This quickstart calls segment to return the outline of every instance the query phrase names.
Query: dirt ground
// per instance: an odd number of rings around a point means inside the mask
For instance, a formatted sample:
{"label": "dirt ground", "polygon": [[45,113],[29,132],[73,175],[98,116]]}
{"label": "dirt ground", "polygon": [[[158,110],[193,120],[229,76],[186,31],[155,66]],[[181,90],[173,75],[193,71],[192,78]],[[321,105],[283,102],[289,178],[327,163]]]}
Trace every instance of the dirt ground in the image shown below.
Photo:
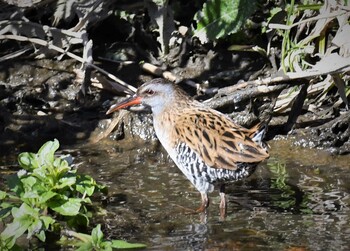
{"label": "dirt ground", "polygon": [[[276,36],[269,42],[267,33],[262,32],[262,27],[270,15],[269,9],[273,8],[277,2],[267,1],[265,8],[257,9],[251,18],[251,26],[244,27],[238,32],[224,39],[202,43],[198,37],[192,36],[190,30],[193,25],[195,13],[201,9],[202,2],[181,1],[165,6],[169,12],[156,12],[149,1],[137,1],[132,4],[121,2],[100,1],[98,5],[91,6],[67,1],[65,12],[53,1],[37,1],[37,5],[33,6],[20,2],[3,1],[2,6],[2,39],[0,45],[0,155],[5,156],[22,151],[35,151],[45,142],[57,137],[64,146],[87,142],[95,142],[106,136],[116,140],[125,139],[155,140],[150,117],[144,113],[128,113],[119,124],[116,114],[108,116],[104,114],[112,103],[126,96],[126,91],[131,92],[129,88],[121,87],[95,67],[99,67],[128,84],[134,89],[147,80],[161,76],[172,78],[193,97],[227,114],[238,124],[248,127],[265,120],[269,125],[267,141],[278,137],[289,137],[294,144],[315,148],[323,148],[334,154],[350,154],[350,116],[345,104],[348,98],[342,96],[336,87],[330,88],[317,103],[311,100],[321,97],[319,92],[310,97],[308,87],[312,85],[310,79],[300,78],[292,80],[287,78],[278,83],[253,83],[283,72],[278,70],[281,58],[281,37]],[[255,45],[264,48],[271,46],[271,53],[264,56],[256,50],[232,49],[234,44]],[[348,45],[346,38],[338,40],[339,52]],[[333,9],[321,9],[315,15],[324,15]],[[277,111],[276,104],[285,100],[289,101]],[[160,25],[157,15],[162,15],[163,30],[157,29]],[[90,13],[85,19],[77,18],[78,13]],[[85,63],[84,54],[94,60]],[[339,36],[344,34],[339,23]],[[169,42],[160,41],[168,35]],[[290,93],[298,93],[292,99]],[[286,97],[281,100],[281,94]]]}
{"label": "dirt ground", "polygon": [[[80,93],[81,85],[75,81],[76,76],[73,70],[78,65],[72,60],[28,60],[22,61],[16,60],[0,65],[0,154],[4,156],[22,151],[35,151],[45,142],[54,138],[59,139],[62,145],[67,146],[96,140],[100,134],[106,131],[112,120],[112,116],[105,115],[106,110],[115,100],[122,99],[126,94],[113,92],[107,89],[90,86],[85,96]],[[325,149],[333,154],[346,154],[350,153],[349,137],[350,133],[350,119],[349,112],[342,109],[336,110],[330,105],[314,113],[303,110],[290,131],[285,131],[289,116],[288,112],[276,115],[272,112],[273,98],[267,96],[262,98],[253,98],[232,109],[230,106],[217,108],[229,114],[234,120],[246,126],[267,114],[271,116],[267,141],[277,137],[289,137],[295,144],[307,147],[316,147]],[[177,67],[172,70],[176,74],[189,79],[196,77],[202,81],[209,76],[205,64],[209,64],[213,60],[217,60],[217,67],[210,75],[211,87],[217,87],[221,84],[234,81],[234,76],[226,75],[223,81],[222,69],[233,63],[224,57],[216,59],[219,52],[208,51],[213,54],[205,58],[204,54],[198,54],[190,61],[192,65],[188,67]],[[125,139],[155,140],[154,133],[152,129],[150,116],[144,113],[128,113],[124,119],[124,123],[120,123],[108,137],[118,140]],[[111,63],[104,65],[110,69],[114,68],[117,75],[136,87],[153,76],[143,73],[137,65],[131,65],[123,67]],[[196,94],[195,88],[180,83],[190,94],[201,100],[208,97]],[[238,55],[236,61],[245,62],[244,65],[255,63],[254,58],[250,58],[245,55]],[[243,75],[239,75],[239,67],[234,72],[238,78],[249,79],[249,74],[242,69]]]}

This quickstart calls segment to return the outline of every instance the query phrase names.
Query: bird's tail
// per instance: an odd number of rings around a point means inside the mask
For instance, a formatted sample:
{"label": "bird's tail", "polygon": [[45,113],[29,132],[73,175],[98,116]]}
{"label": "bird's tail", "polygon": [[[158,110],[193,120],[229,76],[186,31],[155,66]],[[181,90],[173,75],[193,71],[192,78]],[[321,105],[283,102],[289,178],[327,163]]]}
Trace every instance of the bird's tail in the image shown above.
{"label": "bird's tail", "polygon": [[267,150],[268,150],[269,147],[266,142],[263,141],[264,138],[268,128],[266,123],[265,122],[261,122],[254,126],[250,129],[252,133],[250,136],[254,142],[255,142]]}

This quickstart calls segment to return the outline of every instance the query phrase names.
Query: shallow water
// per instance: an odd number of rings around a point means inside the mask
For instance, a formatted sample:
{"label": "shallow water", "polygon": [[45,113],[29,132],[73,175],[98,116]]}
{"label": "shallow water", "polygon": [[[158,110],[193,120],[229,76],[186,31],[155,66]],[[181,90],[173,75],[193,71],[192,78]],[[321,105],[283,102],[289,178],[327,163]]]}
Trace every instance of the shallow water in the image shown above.
{"label": "shallow water", "polygon": [[349,208],[350,198],[349,168],[350,156],[341,156],[335,157],[316,149],[301,149],[291,145],[286,140],[268,142],[271,146],[271,158],[260,165],[255,174],[247,180],[235,183],[227,186],[228,202],[227,218],[223,221],[219,217],[219,201],[218,190],[210,194],[211,204],[206,215],[191,214],[185,208],[196,209],[200,202],[200,196],[168,157],[162,148],[153,144],[136,143],[131,147],[124,143],[107,141],[98,144],[79,147],[69,151],[75,158],[75,162],[83,162],[78,171],[89,174],[109,187],[109,198],[106,206],[107,214],[102,218],[107,227],[104,232],[111,238],[123,238],[129,241],[146,243],[149,250],[348,250],[350,246],[350,212]]}
{"label": "shallow water", "polygon": [[[349,250],[350,246],[350,181],[350,156],[333,156],[319,149],[308,149],[292,146],[289,141],[279,140],[269,141],[271,158],[259,165],[256,172],[247,180],[227,185],[228,205],[226,220],[221,220],[219,216],[219,195],[217,190],[210,194],[211,204],[206,215],[191,214],[189,210],[198,208],[200,201],[200,195],[169,158],[160,145],[141,142],[128,143],[121,141],[117,142],[106,140],[96,144],[89,144],[73,147],[62,147],[60,153],[71,154],[74,158],[74,163],[78,165],[78,171],[92,176],[100,182],[108,186],[109,193],[102,203],[107,212],[103,215],[94,217],[93,223],[103,223],[106,238],[124,239],[130,242],[140,242],[148,245],[148,250]],[[2,165],[15,163],[15,158],[1,159]]]}

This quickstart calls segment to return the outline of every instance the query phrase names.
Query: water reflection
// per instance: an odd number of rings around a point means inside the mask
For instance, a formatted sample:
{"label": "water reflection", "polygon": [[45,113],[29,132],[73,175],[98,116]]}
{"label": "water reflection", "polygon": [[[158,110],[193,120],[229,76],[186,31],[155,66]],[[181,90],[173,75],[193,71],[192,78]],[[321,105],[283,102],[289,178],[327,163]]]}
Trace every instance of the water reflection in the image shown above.
{"label": "water reflection", "polygon": [[210,194],[211,202],[205,225],[199,215],[185,214],[181,207],[197,208],[200,202],[200,195],[180,172],[162,149],[156,146],[136,146],[124,151],[119,147],[113,149],[113,145],[85,146],[72,152],[78,162],[83,162],[79,170],[88,173],[109,186],[111,195],[106,204],[107,215],[103,219],[109,230],[108,236],[115,238],[126,238],[127,240],[147,243],[150,250],[291,250],[296,247],[302,250],[347,250],[350,245],[349,195],[350,185],[348,181],[350,175],[348,167],[349,157],[319,156],[320,152],[291,148],[289,144],[284,145],[279,142],[271,142],[272,148],[271,158],[267,163],[263,163],[249,180],[243,181],[227,186],[228,204],[227,219],[220,221],[218,192]]}

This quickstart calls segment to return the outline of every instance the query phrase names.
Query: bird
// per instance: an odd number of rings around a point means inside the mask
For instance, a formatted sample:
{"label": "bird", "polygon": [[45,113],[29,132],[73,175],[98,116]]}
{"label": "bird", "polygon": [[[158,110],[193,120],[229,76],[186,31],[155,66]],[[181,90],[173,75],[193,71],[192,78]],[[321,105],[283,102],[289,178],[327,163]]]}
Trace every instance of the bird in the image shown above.
{"label": "bird", "polygon": [[263,140],[267,127],[265,123],[260,123],[249,129],[235,123],[226,115],[192,98],[177,85],[163,78],[156,78],[141,85],[134,95],[117,104],[113,104],[106,113],[107,114],[136,105],[141,105],[150,108],[153,115],[153,126],[158,139],[176,165],[193,185],[201,194],[201,206],[194,212],[205,212],[209,205],[209,199],[208,194],[213,191],[217,184],[220,189],[220,216],[225,217],[227,206],[225,192],[225,184],[246,178],[254,172],[258,164],[269,157],[267,144]]}

